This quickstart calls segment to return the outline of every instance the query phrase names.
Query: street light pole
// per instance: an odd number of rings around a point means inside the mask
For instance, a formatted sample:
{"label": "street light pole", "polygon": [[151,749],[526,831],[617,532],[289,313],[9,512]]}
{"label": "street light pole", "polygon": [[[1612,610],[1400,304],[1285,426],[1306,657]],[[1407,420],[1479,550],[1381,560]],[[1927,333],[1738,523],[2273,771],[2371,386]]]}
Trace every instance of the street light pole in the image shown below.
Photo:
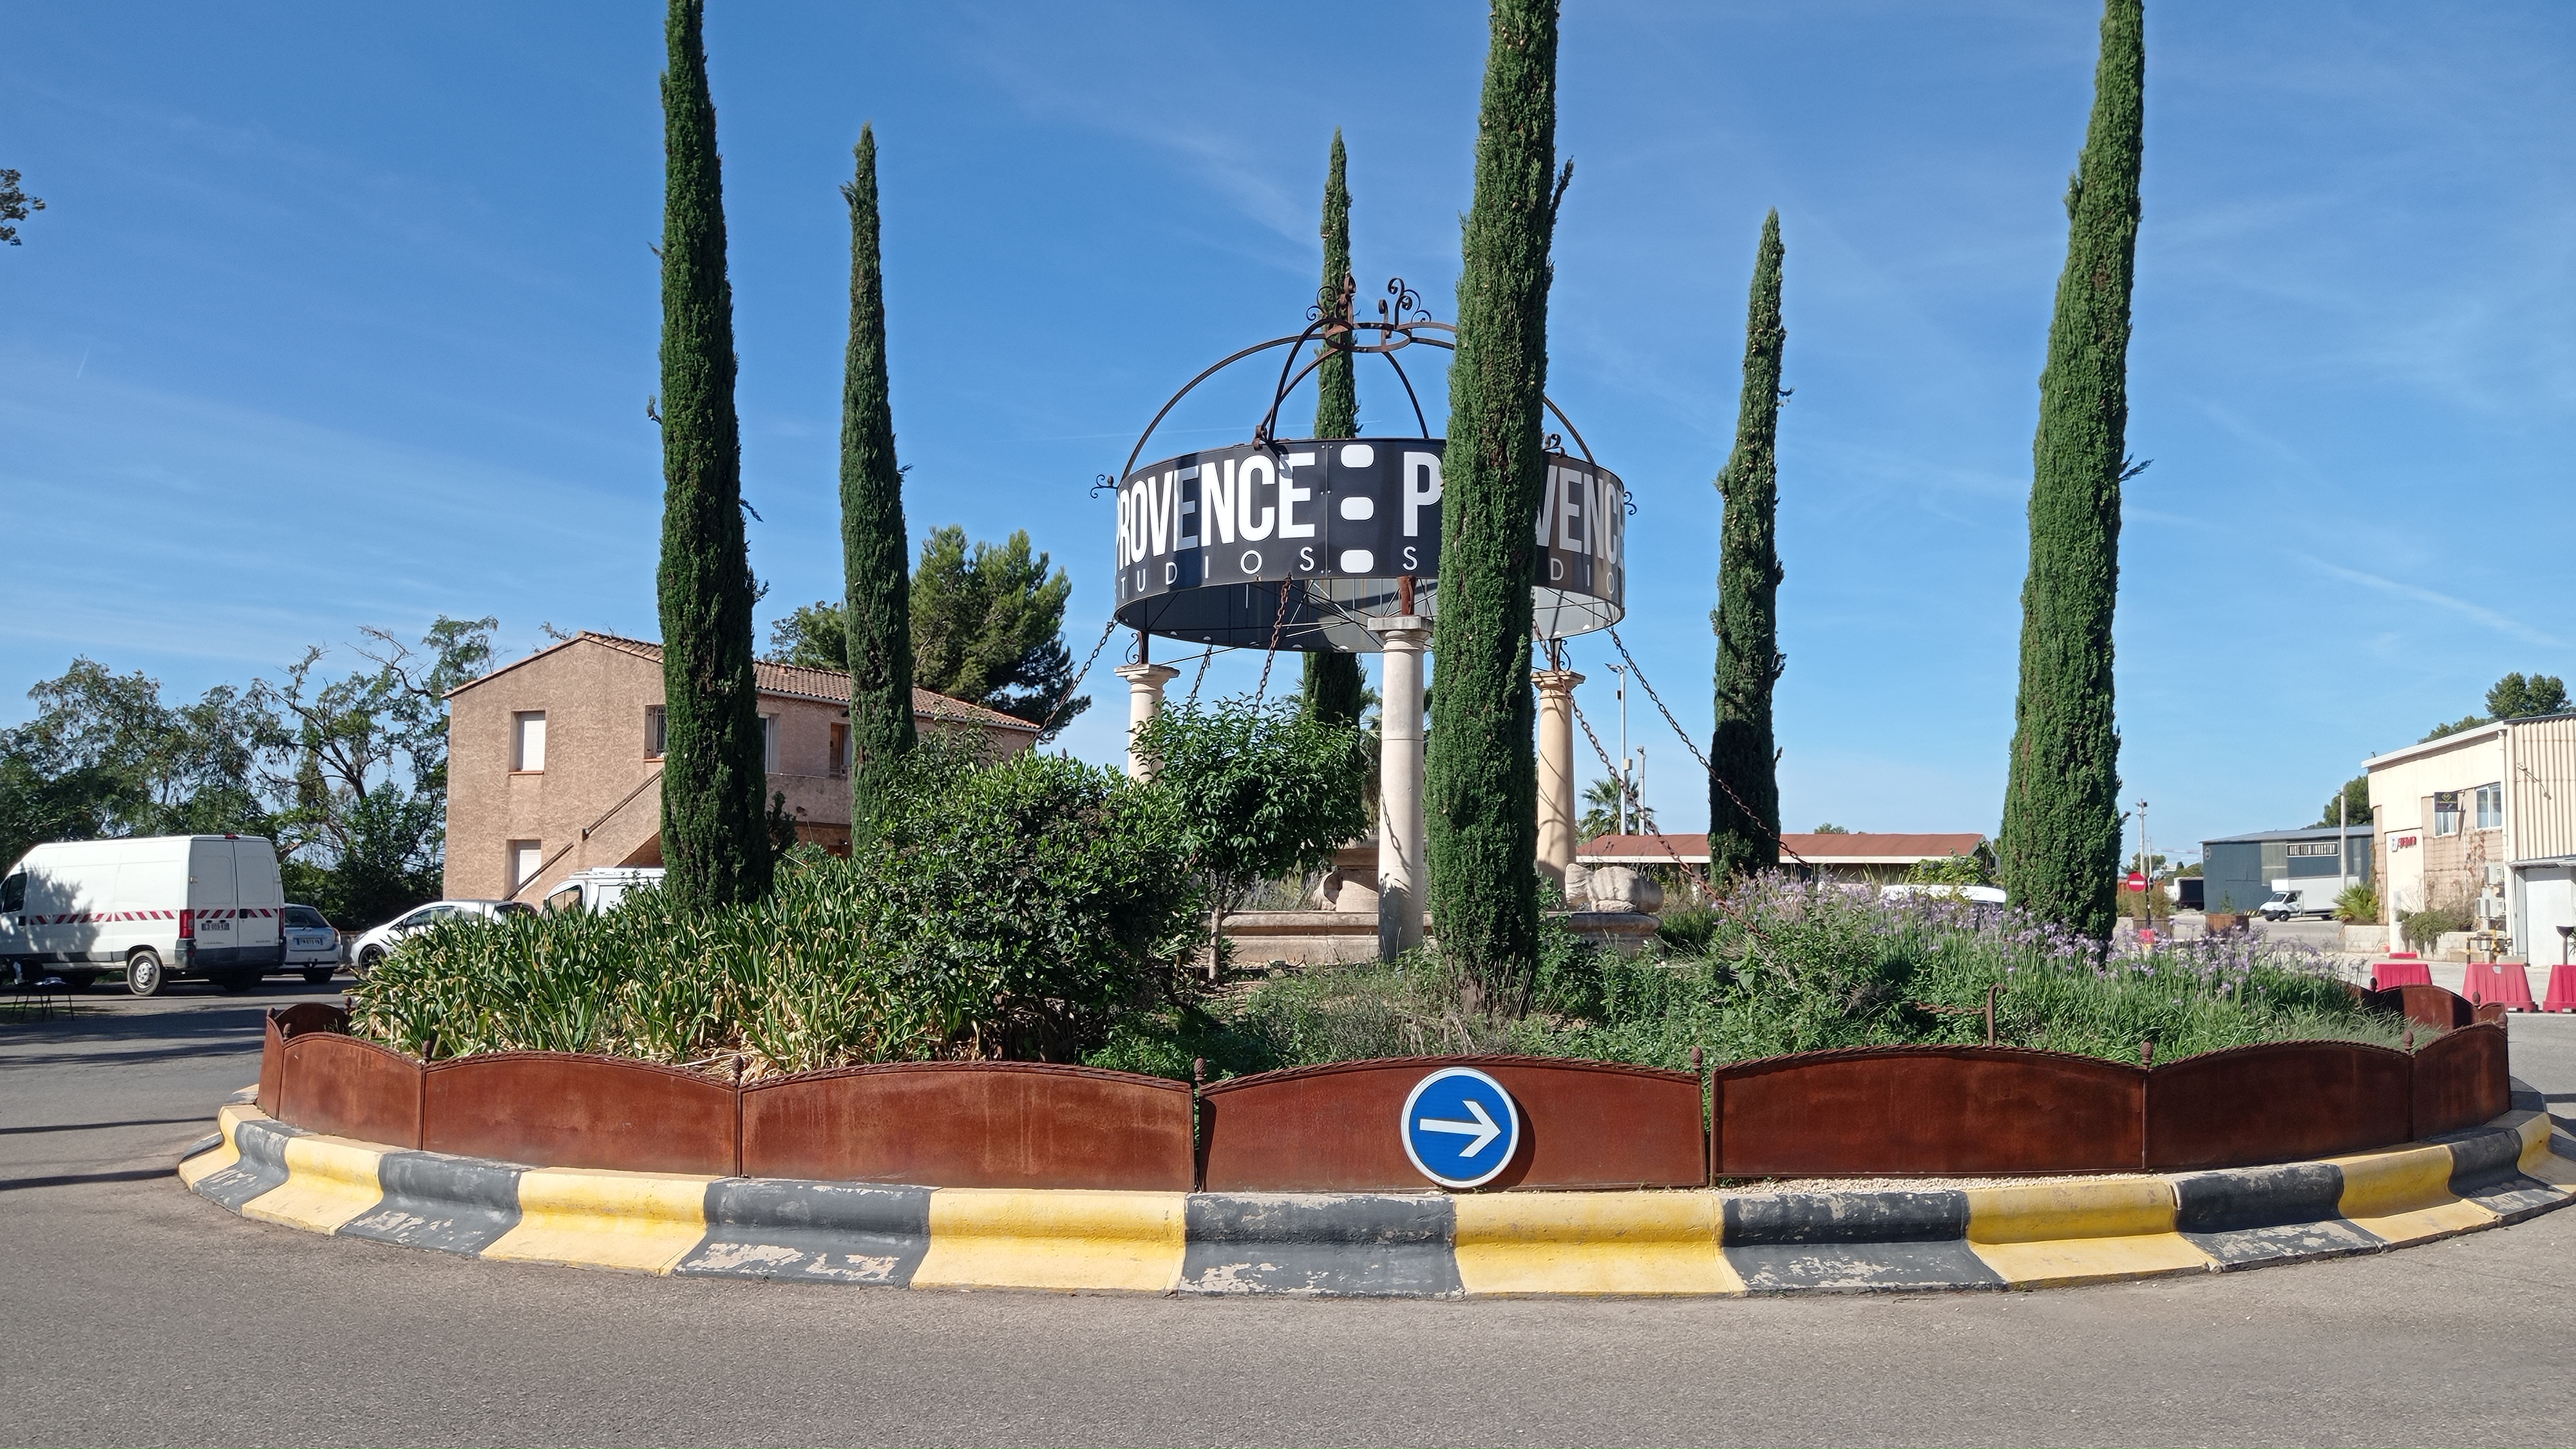
{"label": "street light pole", "polygon": [[2146,879],[2146,888],[2139,891],[2139,913],[2142,930],[2152,930],[2153,920],[2150,893],[2154,883],[2147,824],[2148,801],[2141,799],[2136,803],[2140,828],[2137,872]]}

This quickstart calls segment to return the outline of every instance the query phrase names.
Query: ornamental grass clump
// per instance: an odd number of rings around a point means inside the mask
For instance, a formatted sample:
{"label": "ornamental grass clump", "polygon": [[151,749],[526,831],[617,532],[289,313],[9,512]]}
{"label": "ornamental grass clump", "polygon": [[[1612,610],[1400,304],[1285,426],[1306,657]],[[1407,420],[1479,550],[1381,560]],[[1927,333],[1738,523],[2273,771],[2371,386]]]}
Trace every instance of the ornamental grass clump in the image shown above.
{"label": "ornamental grass clump", "polygon": [[1985,1042],[1988,988],[1994,988],[1996,1043],[2137,1062],[2150,1042],[2159,1061],[2256,1042],[2320,1038],[2397,1045],[2403,1026],[2366,1010],[2313,949],[2234,935],[2177,943],[2103,945],[2070,929],[2019,913],[1931,895],[1892,900],[1767,875],[1733,886],[1702,925],[1704,943],[1694,955],[1594,956],[1557,986],[1552,1010],[1517,1023],[1511,1037],[1518,1050],[1682,1067],[1695,1045],[1715,1062],[1849,1046]]}
{"label": "ornamental grass clump", "polygon": [[1099,767],[1032,753],[983,767],[951,748],[925,740],[894,786],[877,847],[850,861],[804,848],[787,858],[769,895],[749,904],[696,912],[665,890],[636,891],[613,910],[446,924],[407,941],[356,987],[353,1030],[427,1059],[520,1048],[601,1053],[757,1075],[863,1062],[969,1057],[1071,1060],[1105,1040],[1114,1017],[1156,997],[1189,939],[1198,901],[1171,798]]}

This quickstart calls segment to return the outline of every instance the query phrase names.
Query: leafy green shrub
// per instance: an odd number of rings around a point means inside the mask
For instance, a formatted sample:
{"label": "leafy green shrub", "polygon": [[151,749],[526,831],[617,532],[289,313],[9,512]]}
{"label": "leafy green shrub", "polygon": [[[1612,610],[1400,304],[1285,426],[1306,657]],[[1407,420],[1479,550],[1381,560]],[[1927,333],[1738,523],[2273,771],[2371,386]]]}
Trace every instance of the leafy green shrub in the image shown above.
{"label": "leafy green shrub", "polygon": [[1137,735],[1136,749],[1154,765],[1157,788],[1171,798],[1192,864],[1206,878],[1211,907],[1223,912],[1264,882],[1327,865],[1334,847],[1366,831],[1366,739],[1358,729],[1305,714],[1293,697],[1264,706],[1242,698],[1205,706],[1182,704],[1164,707]]}
{"label": "leafy green shrub", "polygon": [[2257,1041],[2325,1037],[2396,1043],[2396,1027],[2364,1011],[2316,953],[2298,947],[2230,937],[2114,949],[2013,913],[1935,897],[1890,901],[1766,876],[1731,889],[1698,957],[1603,958],[1598,962],[1599,1007],[1574,1019],[1525,1018],[1510,1031],[1518,1050],[1683,1067],[1694,1045],[1718,1062],[1842,1046],[1983,1040],[1986,989],[1997,987],[1997,1039],[2008,1044],[2135,1061],[2148,1040],[2162,1059]]}
{"label": "leafy green shrub", "polygon": [[1656,934],[1657,941],[1669,954],[1696,955],[1705,953],[1720,918],[1715,910],[1707,907],[1684,907],[1665,911],[1659,916]]}
{"label": "leafy green shrub", "polygon": [[1155,997],[1168,972],[1157,948],[1183,935],[1197,905],[1172,799],[1106,770],[1035,752],[981,768],[961,753],[930,745],[896,783],[879,845],[860,860],[842,861],[805,848],[784,861],[776,889],[761,902],[693,915],[659,891],[632,892],[616,910],[451,924],[409,939],[357,986],[355,1030],[428,1058],[521,1048],[598,1052],[696,1064],[739,1053],[753,1072],[959,1055],[1069,1060],[1106,1039],[1116,1014]]}
{"label": "leafy green shrub", "polygon": [[1991,871],[1982,855],[1954,853],[1936,858],[1928,857],[1915,861],[1909,868],[1905,878],[1907,883],[1942,885],[1991,885]]}
{"label": "leafy green shrub", "polygon": [[2381,903],[2376,887],[2366,883],[2356,883],[2345,888],[2338,896],[2335,903],[2336,919],[2345,924],[2373,924],[2381,920]]}
{"label": "leafy green shrub", "polygon": [[2435,949],[2442,934],[2476,930],[2475,918],[2465,900],[2453,900],[2418,911],[2399,913],[2399,928],[2410,948],[2420,952]]}

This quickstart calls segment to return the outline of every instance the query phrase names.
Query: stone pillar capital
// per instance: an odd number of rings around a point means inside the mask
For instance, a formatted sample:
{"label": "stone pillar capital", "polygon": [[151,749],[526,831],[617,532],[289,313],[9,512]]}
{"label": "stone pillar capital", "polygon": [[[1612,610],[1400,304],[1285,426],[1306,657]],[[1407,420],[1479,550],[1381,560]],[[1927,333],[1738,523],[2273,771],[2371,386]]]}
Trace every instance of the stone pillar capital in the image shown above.
{"label": "stone pillar capital", "polygon": [[1153,774],[1152,765],[1136,748],[1136,735],[1157,716],[1162,703],[1165,684],[1179,676],[1180,670],[1166,665],[1140,662],[1118,666],[1114,672],[1130,685],[1130,740],[1128,773],[1133,779],[1150,780]]}
{"label": "stone pillar capital", "polygon": [[1370,617],[1363,620],[1364,627],[1371,633],[1379,637],[1387,649],[1419,650],[1429,643],[1433,621],[1418,614]]}
{"label": "stone pillar capital", "polygon": [[1533,671],[1532,680],[1542,695],[1568,695],[1585,680],[1585,676],[1570,669],[1539,669]]}

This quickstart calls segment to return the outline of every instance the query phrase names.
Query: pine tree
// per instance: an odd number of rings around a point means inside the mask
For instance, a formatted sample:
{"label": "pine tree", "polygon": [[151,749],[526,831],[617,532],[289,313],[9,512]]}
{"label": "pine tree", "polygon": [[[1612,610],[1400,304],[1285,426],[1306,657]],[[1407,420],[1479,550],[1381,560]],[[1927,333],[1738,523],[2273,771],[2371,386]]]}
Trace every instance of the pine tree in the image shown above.
{"label": "pine tree", "polygon": [[1524,1003],[1534,977],[1538,920],[1531,592],[1538,558],[1534,530],[1545,474],[1542,420],[1550,243],[1563,179],[1553,187],[1557,26],[1556,0],[1493,0],[1488,63],[1482,91],[1473,201],[1465,222],[1446,452],[1435,661],[1425,795],[1430,908],[1442,951],[1465,972],[1469,1009],[1509,1008]]}
{"label": "pine tree", "polygon": [[658,584],[664,651],[667,739],[661,791],[666,890],[691,907],[712,908],[758,899],[770,886],[772,861],[764,807],[765,751],[753,669],[753,591],[741,506],[735,360],[719,162],[702,36],[703,0],[670,0],[667,22],[669,66],[661,81],[666,123],[666,216],[662,248],[663,318],[660,397],[666,489]]}
{"label": "pine tree", "polygon": [[2071,235],[2044,362],[2029,514],[2031,534],[2015,730],[1999,846],[2001,877],[2014,902],[2039,917],[2096,937],[2108,936],[2116,913],[2115,876],[2121,855],[2112,635],[2117,583],[2126,418],[2125,357],[2129,335],[2142,151],[2144,57],[2142,0],[2106,0],[2095,99],[2082,156],[2066,197]]}
{"label": "pine tree", "polygon": [[1778,866],[1780,822],[1771,694],[1785,662],[1777,647],[1777,588],[1783,577],[1776,546],[1776,437],[1785,336],[1781,308],[1781,270],[1784,253],[1775,209],[1764,222],[1749,299],[1739,418],[1733,451],[1717,482],[1723,498],[1719,606],[1712,616],[1718,639],[1715,679],[1715,723],[1710,756],[1710,857],[1712,872],[1722,875]]}
{"label": "pine tree", "polygon": [[[1303,707],[1310,716],[1331,723],[1358,724],[1364,705],[1364,686],[1357,656],[1330,650],[1304,654]],[[1333,138],[1322,216],[1324,261],[1319,299],[1328,308],[1336,305],[1350,275],[1349,234],[1349,195],[1346,182],[1346,152],[1338,127]],[[1319,439],[1356,438],[1358,433],[1354,356],[1346,351],[1327,356],[1317,369],[1318,402],[1314,436]]]}
{"label": "pine tree", "polygon": [[908,544],[891,416],[882,283],[875,144],[871,127],[864,126],[855,151],[855,179],[843,188],[852,221],[851,318],[846,360],[840,482],[846,590],[846,657],[851,679],[850,728],[853,846],[874,838],[876,814],[891,772],[917,742],[911,697],[913,672]]}

